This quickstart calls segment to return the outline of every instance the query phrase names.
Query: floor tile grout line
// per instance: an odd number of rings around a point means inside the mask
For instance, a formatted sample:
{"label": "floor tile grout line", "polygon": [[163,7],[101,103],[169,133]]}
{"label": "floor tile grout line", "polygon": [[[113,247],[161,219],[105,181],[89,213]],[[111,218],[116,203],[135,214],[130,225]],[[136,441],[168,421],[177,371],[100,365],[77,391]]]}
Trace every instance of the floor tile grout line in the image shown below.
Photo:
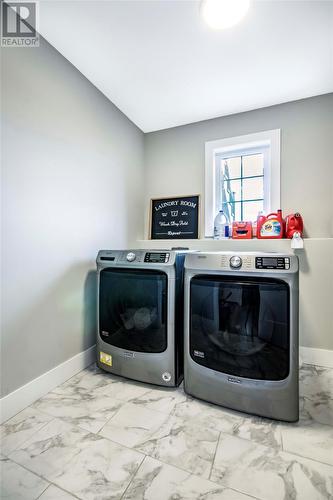
{"label": "floor tile grout line", "polygon": [[[213,481],[202,476],[181,468],[177,466],[151,456],[140,452],[143,456],[143,457],[140,463],[132,477],[126,489],[122,495],[119,500],[122,500],[125,493],[128,489],[137,474],[143,463],[147,458],[151,458],[159,462],[163,465],[169,466],[187,474],[189,476],[193,476],[202,480],[207,480],[218,487],[233,489],[220,484]],[[9,458],[10,461],[21,467],[27,471],[35,475],[41,479],[49,483],[48,485],[42,493],[43,494],[49,486],[53,485],[71,495],[76,498],[80,498],[73,493],[58,486],[58,484],[48,480],[48,479],[29,469],[26,466],[22,465],[14,460]],[[238,490],[234,490],[238,492]]]}
{"label": "floor tile grout line", "polygon": [[143,458],[133,475],[130,480],[127,486],[121,496],[119,500],[121,500],[125,497],[124,496],[130,487],[138,472],[147,457],[148,456],[144,454]]}
{"label": "floor tile grout line", "polygon": [[[73,425],[77,425],[88,432],[93,432],[91,433],[98,434],[104,428],[106,424],[114,418],[125,404],[131,404],[136,405],[130,400],[123,400],[116,398],[112,398],[117,402],[122,403],[121,407],[116,410],[115,414],[111,417],[104,423],[99,431],[95,432],[85,429],[78,424],[71,424]],[[36,411],[48,416],[52,418],[56,418],[63,419],[65,422],[67,417],[55,416],[43,409],[37,408],[33,406],[38,400],[37,401],[26,407],[23,411],[28,408],[30,408]],[[155,409],[148,409],[151,411],[168,416],[172,415],[173,409],[169,412],[159,410]],[[144,393],[139,397],[134,399],[138,399],[148,393]],[[42,399],[52,392],[51,390],[50,392],[41,398]],[[150,390],[147,392],[151,392],[151,388]],[[80,416],[76,418],[81,418]]]}
{"label": "floor tile grout line", "polygon": [[[17,414],[17,415],[27,409],[31,409],[44,415],[49,417],[50,421],[56,418],[60,419],[64,421],[70,425],[76,425],[85,431],[97,434],[105,427],[105,425],[115,417],[124,405],[131,404],[136,405],[130,400],[122,400],[114,397],[114,400],[122,404],[120,408],[117,409],[114,415],[107,420],[97,432],[94,432],[90,430],[86,429],[75,423],[67,422],[67,417],[54,415],[48,412],[44,409],[36,408],[34,406],[37,401],[26,407]],[[150,411],[167,416],[174,416],[177,404],[176,404],[173,409],[169,412],[159,410],[151,408],[148,408]],[[4,422],[0,427],[6,425]],[[39,399],[42,399],[48,395],[46,395]],[[189,417],[194,420],[196,418]],[[137,405],[140,407],[142,405]],[[81,418],[80,416],[76,418]],[[178,418],[183,418],[182,416]],[[145,395],[146,393],[142,394]]]}
{"label": "floor tile grout line", "polygon": [[123,500],[123,497],[130,487],[144,462],[147,458],[151,458],[162,464],[176,469],[189,475],[187,477],[194,477],[204,481],[208,481],[218,488],[229,489],[236,492],[254,499],[255,500],[260,500],[260,499],[249,494],[222,484],[216,482],[210,479],[210,477],[206,478],[202,476],[181,468],[173,464],[165,462],[159,458],[158,459],[149,455],[145,454],[145,455],[141,463],[137,469],[130,482],[126,489],[122,495],[119,500]]}
{"label": "floor tile grout line", "polygon": [[[197,477],[202,479],[208,479],[204,477],[204,476],[196,474],[188,470],[183,469],[179,467],[164,461],[156,458],[148,454],[144,454],[139,450],[127,447],[111,440],[107,438],[105,438],[109,441],[115,444],[119,445],[132,451],[138,452],[144,455],[139,467],[133,476],[131,482],[141,466],[146,457],[150,457],[168,466],[171,466],[186,473]],[[25,466],[21,464],[10,458],[8,459],[30,472],[44,480],[53,484],[57,487],[60,487],[55,483],[50,482],[47,478],[41,476],[34,471],[32,471]],[[208,480],[218,486],[222,486],[228,489],[228,486],[217,483],[211,479],[210,474]],[[220,431],[219,441],[222,434],[229,436],[229,434]],[[307,457],[305,457],[299,456],[309,460],[314,460]],[[331,465],[323,463],[315,461],[321,464],[330,466]],[[68,493],[76,498],[77,498],[73,493],[69,492]],[[243,494],[245,494],[237,490],[234,490]],[[257,500],[257,497],[252,497]],[[289,451],[288,453],[292,455]],[[298,456],[296,455],[295,459]],[[238,438],[243,439],[244,438]],[[249,440],[244,440],[247,441]],[[214,459],[215,461],[215,456]],[[247,495],[250,496],[252,495]]]}
{"label": "floor tile grout line", "polygon": [[[266,500],[266,497],[265,499],[258,497],[253,496],[253,495],[243,491],[222,483],[223,482],[219,483],[211,479],[211,475],[210,474],[209,481],[216,485],[225,489],[229,489],[235,492],[250,498],[254,500]],[[223,432],[220,433],[223,434]]]}
{"label": "floor tile grout line", "polygon": [[60,486],[56,483],[52,481],[49,481],[51,487],[51,485],[63,491],[71,496],[76,499],[81,500],[76,494],[70,491],[65,489],[61,486]]}
{"label": "floor tile grout line", "polygon": [[[112,440],[110,438],[103,436],[98,436],[102,439],[105,439],[115,445],[125,448],[130,451],[143,455],[142,463],[144,459],[144,458],[148,457],[156,459],[156,458],[150,455],[145,453],[140,450],[135,448],[131,448],[127,446]],[[22,467],[26,470],[34,474],[40,478],[53,484],[45,477],[28,468],[26,465],[23,465],[12,458],[8,456],[4,458],[6,458],[10,460],[16,464]],[[188,473],[193,474],[193,473],[187,470],[181,468],[172,464],[165,462],[159,459],[158,459],[160,462],[166,465],[171,465],[184,472]],[[60,418],[56,417],[47,423],[49,423],[54,420],[59,420],[64,421]],[[78,427],[82,430],[83,429],[78,426],[73,424],[73,427]],[[91,433],[91,434],[98,435],[98,434]],[[55,486],[57,486],[56,482],[55,484],[54,482]],[[197,476],[200,477],[204,477],[202,476]],[[85,431],[88,432],[90,431]]]}
{"label": "floor tile grout line", "polygon": [[[167,462],[160,458],[157,458],[152,455],[146,454],[145,455],[146,457],[151,458],[158,461],[164,465],[173,467],[180,471],[184,472],[190,475],[192,475],[204,480],[209,480],[209,478],[207,478],[203,475],[197,474],[192,471],[190,471],[187,469],[182,468],[177,465],[175,465],[172,463]],[[140,451],[140,453],[142,453],[143,454],[144,453]],[[140,450],[135,450],[138,451]]]}
{"label": "floor tile grout line", "polygon": [[220,430],[216,445],[214,454],[211,465],[209,474],[208,479],[211,480],[211,476],[213,469],[214,464],[217,452],[218,447],[219,445],[222,432]]}
{"label": "floor tile grout line", "polygon": [[279,436],[281,451],[284,451],[283,438],[283,430],[279,424]]}
{"label": "floor tile grout line", "polygon": [[[108,438],[104,438],[112,443],[123,447],[128,450],[144,455],[141,462],[133,476],[131,482],[146,458],[151,458],[158,461],[164,465],[169,466],[175,468],[180,471],[196,477],[203,480],[207,480],[211,482],[216,485],[221,487],[221,485],[202,475],[201,475],[167,462],[160,458],[157,458],[151,455],[144,453],[137,449],[128,447],[112,440]],[[23,468],[27,471],[37,476],[41,479],[53,485],[71,495],[79,499],[75,494],[58,486],[58,484],[51,481],[45,477],[28,468],[27,466],[20,463],[9,457],[5,457],[17,465]],[[123,500],[121,496],[119,500]],[[222,434],[222,432],[219,433]]]}
{"label": "floor tile grout line", "polygon": [[[112,417],[111,417],[104,423],[99,431],[95,432],[84,428],[80,426],[80,424],[66,422],[71,425],[77,425],[84,430],[88,432],[91,432],[95,434],[99,434],[105,426],[109,422],[117,415],[121,408],[119,408]],[[31,405],[26,408],[31,408],[44,414],[48,416],[53,419],[54,418],[58,418],[64,420],[65,422],[67,417],[57,416],[53,415],[45,410],[39,408],[35,408]],[[149,408],[149,411],[160,413],[167,416],[174,416],[176,409],[176,407],[179,403],[174,406],[174,408],[169,412],[163,411],[152,408]],[[122,407],[127,404],[135,405],[132,400],[122,400],[115,397],[115,401],[122,403]],[[133,399],[138,399],[142,396],[146,395],[148,393],[145,393],[138,397]],[[189,418],[195,420],[194,416]],[[152,393],[152,390],[147,391]],[[137,405],[140,407],[142,405]],[[178,417],[181,418],[183,417]],[[235,434],[230,434],[233,435]],[[248,438],[243,438],[246,439]]]}
{"label": "floor tile grout line", "polygon": [[[125,404],[125,403],[129,403],[132,401],[130,400],[123,400],[116,398],[114,398],[118,401]],[[142,394],[142,396],[146,395],[147,393],[152,392],[155,390],[150,388],[147,391]],[[24,409],[29,408],[33,408],[34,410],[33,406],[35,402],[34,403],[33,403],[22,410],[20,411],[24,411]],[[313,401],[311,397],[304,396],[304,399],[311,401]],[[48,412],[43,412],[43,410],[38,410],[52,417],[54,417],[54,416],[47,413]],[[38,401],[49,394],[54,391],[50,391],[47,394],[38,400],[36,402]],[[154,409],[154,411],[157,411],[161,413],[166,414],[166,412],[163,412],[159,410]],[[73,378],[83,371],[85,371],[86,370],[82,370],[82,371],[70,378]],[[173,414],[174,412],[174,408],[173,410],[168,414]],[[324,425],[328,425],[329,427],[329,424],[321,424]],[[7,421],[8,423],[8,420],[4,423],[5,425]],[[64,384],[60,384],[62,385],[56,387],[59,387]],[[15,415],[17,415],[21,412],[17,412],[19,413]],[[14,418],[14,415],[13,417],[10,418]],[[56,390],[56,388],[53,389]],[[87,392],[89,392],[88,389]],[[111,419],[113,418],[112,416]]]}
{"label": "floor tile grout line", "polygon": [[[121,407],[117,410],[113,416],[105,422],[101,428],[96,434],[99,434],[110,421],[117,415],[124,405],[129,404],[136,406],[135,403],[132,402],[132,400],[120,400],[116,398],[113,398],[122,403],[123,403]],[[170,417],[172,414],[173,410],[170,411],[172,412],[166,412],[154,409],[149,408],[149,411],[156,412],[159,414],[165,415],[166,417]],[[145,405],[138,405],[140,408]]]}
{"label": "floor tile grout line", "polygon": [[105,422],[96,434],[102,436],[100,437],[105,437],[100,434],[106,425],[117,415],[118,415],[118,414],[123,407],[123,405],[119,407],[119,408],[112,417]]}
{"label": "floor tile grout line", "polygon": [[40,495],[33,500],[37,500],[40,499],[41,496],[50,488],[51,484],[52,483],[49,483]]}
{"label": "floor tile grout line", "polygon": [[[144,457],[141,463],[142,463],[145,457],[149,457],[159,461],[165,465],[172,466],[182,471],[203,479],[208,479],[202,475],[196,474],[193,472],[170,463],[164,461],[149,454],[143,452],[139,449],[135,448],[131,448],[127,446],[112,440],[105,436],[99,436],[102,438],[112,443],[123,447],[127,449],[144,455]],[[290,455],[294,455],[295,459],[300,458],[312,461],[316,463],[330,467],[333,467],[332,465],[307,457],[293,453],[288,451],[282,450]],[[211,480],[211,474],[216,455],[217,447],[220,441],[222,435],[229,437],[235,437],[231,435],[222,431],[220,431],[215,453],[214,458],[212,462],[211,469],[208,480],[217,484],[219,484]],[[28,471],[49,482],[45,477],[41,476],[35,472],[31,470],[12,459],[13,458],[8,457],[11,461],[22,467]],[[249,442],[253,443],[255,445],[259,443],[237,436],[238,439]],[[261,446],[274,450],[273,447],[261,444]],[[74,425],[72,427],[80,427]],[[280,450],[276,449],[277,453]],[[97,434],[91,433],[95,435]]]}
{"label": "floor tile grout line", "polygon": [[283,449],[284,450],[280,450],[284,453],[286,453],[295,457],[295,459],[299,458],[311,461],[321,465],[324,465],[331,468],[333,473],[333,464],[329,464],[329,463],[318,460],[307,456],[301,455],[297,453]]}
{"label": "floor tile grout line", "polygon": [[[253,499],[254,500],[261,500],[261,499],[252,495],[248,493],[244,493],[241,491],[234,488],[232,488],[228,486],[224,487],[228,489],[229,489],[237,493],[241,493],[243,495],[248,496],[248,497]],[[215,483],[213,484],[217,484],[219,483]]]}
{"label": "floor tile grout line", "polygon": [[[86,430],[81,427],[77,424],[70,424],[65,420],[61,417],[53,417],[52,419],[40,428],[37,432],[43,428],[47,425],[55,420],[57,420],[75,428],[78,428],[84,432],[100,437],[101,439],[105,439],[115,445],[120,446],[129,450],[140,454],[146,456],[150,456],[135,448],[131,448],[123,444],[113,440],[105,436],[99,435],[99,433],[94,433]],[[18,462],[16,462],[13,458],[8,455],[3,455],[7,458],[16,464],[21,466],[27,470],[39,476],[40,478],[45,479],[44,477],[27,468],[27,466],[22,465]],[[10,452],[10,454],[16,452],[14,451],[19,451],[19,448],[31,438],[32,436],[26,440],[14,450]]]}
{"label": "floor tile grout line", "polygon": [[[30,469],[25,465],[24,465],[9,457],[5,457],[19,467],[21,467],[28,472],[31,473],[46,482],[50,484],[44,489],[42,495],[48,488],[48,487],[52,485],[76,498],[80,500],[78,496],[75,494],[67,490],[60,486],[56,483],[50,480],[34,471]],[[36,497],[38,498],[34,500],[36,500],[40,497]]]}
{"label": "floor tile grout line", "polygon": [[[33,408],[29,406],[25,409],[30,408],[47,416],[51,419],[32,433],[30,437],[25,440],[14,449],[10,453],[10,454],[17,450],[21,446],[29,440],[38,432],[51,422],[56,419],[62,421],[68,425],[79,428],[85,432],[90,433],[96,435],[100,435],[100,437],[105,438],[114,443],[124,446],[129,449],[135,449],[114,441],[106,436],[102,436],[100,433],[108,422],[109,422],[117,415],[121,408],[119,408],[116,412],[102,427],[98,432],[94,432],[86,429],[75,423],[71,423],[67,422],[66,417],[60,417],[51,415],[42,410]],[[281,438],[282,444],[281,451],[293,454],[297,456],[301,457],[331,466],[331,464],[314,459],[310,457],[306,456],[286,450],[283,444],[283,429],[281,429]],[[239,436],[238,434],[237,436],[232,432],[220,431],[219,438],[221,433],[227,436],[237,437],[240,439],[254,443],[257,442],[249,438]],[[271,448],[278,450],[280,448],[261,443],[256,443],[266,447]],[[163,413],[164,415],[169,416],[174,416],[173,411],[169,414]],[[319,424],[326,427],[331,428],[331,426],[327,424]],[[156,412],[160,414],[161,412],[151,409],[150,411]],[[123,404],[130,403],[130,401],[128,401]],[[9,456],[8,454],[4,454],[4,456]],[[116,401],[124,402],[120,400]]]}
{"label": "floor tile grout line", "polygon": [[295,456],[295,458],[302,458],[316,463],[330,467],[333,469],[333,465],[326,462],[323,462],[313,458],[295,453],[296,452],[289,451],[285,449],[279,449],[275,447],[264,444],[245,438],[239,436],[235,436],[227,433],[221,430],[219,439],[220,439],[222,434],[227,437],[235,437],[242,440],[243,441],[250,442],[254,445],[259,446],[257,445],[262,446],[278,453],[281,452],[287,453],[291,455]]}
{"label": "floor tile grout line", "polygon": [[[12,450],[11,450],[9,454],[7,454],[7,455],[2,452],[3,454],[9,458],[11,458],[8,456],[16,451],[34,436],[37,432],[41,431],[44,427],[54,420],[55,420],[55,417],[51,417],[50,415],[44,414],[50,417],[50,420],[42,425],[36,430],[32,432],[32,433],[28,438],[24,440]],[[28,406],[27,408],[29,408]]]}
{"label": "floor tile grout line", "polygon": [[162,464],[176,469],[182,472],[187,473],[188,477],[194,477],[199,479],[203,481],[207,481],[211,483],[218,488],[229,489],[237,493],[239,493],[255,500],[260,500],[260,499],[249,494],[222,484],[216,482],[194,473],[187,470],[182,469],[172,464],[164,462],[151,456],[146,454],[137,469],[132,478],[130,482],[121,496],[119,500],[123,500],[126,493],[129,489],[138,473],[144,462],[147,458],[151,458]]}
{"label": "floor tile grout line", "polygon": [[105,437],[105,439],[115,444],[117,444],[126,448],[130,450],[135,451],[148,457],[158,461],[165,465],[174,467],[179,470],[186,473],[191,474],[203,479],[207,479],[205,476],[197,474],[187,469],[182,468],[177,465],[165,461],[159,457],[159,458],[148,453],[142,451],[138,448],[130,448],[114,441],[109,438]]}
{"label": "floor tile grout line", "polygon": [[50,414],[45,411],[38,408],[38,409],[35,408],[31,406],[27,407],[30,408],[36,411],[41,413],[46,416],[50,417],[51,421],[52,420],[56,418],[59,418],[55,416]]}
{"label": "floor tile grout line", "polygon": [[[26,406],[10,417],[5,421],[0,424],[0,428],[8,424],[8,422],[16,417],[21,413],[27,409],[30,408],[35,409],[31,406],[34,404],[42,398],[38,398],[38,399],[29,405]],[[53,391],[49,391],[45,396],[51,392]],[[57,387],[59,387],[58,385]],[[43,395],[42,397],[44,397]]]}
{"label": "floor tile grout line", "polygon": [[52,484],[49,480],[32,470],[26,467],[28,466],[24,465],[9,457],[6,457],[6,458],[16,465],[22,468],[26,471],[36,476],[46,482],[49,483],[48,485],[43,492],[45,492],[45,491],[50,484]]}
{"label": "floor tile grout line", "polygon": [[[94,433],[85,429],[84,429],[77,424],[71,424],[67,422],[64,418],[60,417],[52,417],[50,421],[46,423],[36,431],[31,436],[12,451],[9,453],[13,453],[15,451],[32,437],[32,436],[54,420],[60,420],[65,423],[74,427],[77,427],[83,431],[91,434],[96,435],[113,443],[124,447],[129,450],[136,451],[140,453],[145,454],[137,448],[132,448],[113,440],[106,436],[100,434],[101,431]],[[287,450],[283,448],[281,449],[261,443],[258,443],[250,439],[234,435],[234,434],[222,431],[220,431],[218,441],[219,442],[222,434],[228,437],[236,437],[244,441],[250,442],[254,444],[259,444],[262,446],[278,451],[282,451],[298,457],[313,461],[327,466],[333,467],[332,465],[325,462],[320,461],[307,456],[301,455]],[[217,448],[216,446],[212,467],[215,459]],[[188,470],[177,467],[181,470],[188,472]],[[281,439],[283,439],[282,435],[281,431]],[[9,455],[4,455],[9,458]],[[103,426],[101,430],[105,427]],[[148,454],[147,456],[152,456]],[[210,478],[211,471],[209,476]],[[167,464],[167,462],[163,462]]]}
{"label": "floor tile grout line", "polygon": [[[66,419],[72,417],[56,416],[52,415],[44,410],[32,408],[35,410],[51,418],[50,419],[48,423],[49,423],[54,420],[60,420],[64,423],[78,428],[85,432],[97,435],[99,431],[95,432],[92,431],[84,428],[80,424],[66,421],[68,420]],[[36,431],[37,432],[42,429],[42,427]],[[12,451],[14,451],[18,448],[14,448],[16,449]]]}

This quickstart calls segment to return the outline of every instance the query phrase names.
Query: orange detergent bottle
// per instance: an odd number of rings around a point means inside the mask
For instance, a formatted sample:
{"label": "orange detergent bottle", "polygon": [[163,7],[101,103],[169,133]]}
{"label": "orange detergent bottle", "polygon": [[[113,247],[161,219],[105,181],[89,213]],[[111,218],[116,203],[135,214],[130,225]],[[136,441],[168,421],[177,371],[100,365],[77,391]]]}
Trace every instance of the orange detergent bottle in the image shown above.
{"label": "orange detergent bottle", "polygon": [[284,221],[282,215],[282,211],[280,208],[277,212],[266,215],[268,216],[262,215],[258,216],[257,223],[257,239],[274,239],[283,238],[284,232]]}

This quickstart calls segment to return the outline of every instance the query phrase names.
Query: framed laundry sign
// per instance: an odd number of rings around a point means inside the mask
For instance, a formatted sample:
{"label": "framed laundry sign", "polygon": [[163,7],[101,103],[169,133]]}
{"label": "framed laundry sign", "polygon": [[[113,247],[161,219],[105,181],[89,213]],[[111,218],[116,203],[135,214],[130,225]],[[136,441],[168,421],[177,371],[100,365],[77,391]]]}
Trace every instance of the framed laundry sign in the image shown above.
{"label": "framed laundry sign", "polygon": [[162,198],[157,198],[151,199],[150,210],[150,214],[149,235],[150,239],[199,239],[199,215],[200,195],[190,195],[188,196]]}

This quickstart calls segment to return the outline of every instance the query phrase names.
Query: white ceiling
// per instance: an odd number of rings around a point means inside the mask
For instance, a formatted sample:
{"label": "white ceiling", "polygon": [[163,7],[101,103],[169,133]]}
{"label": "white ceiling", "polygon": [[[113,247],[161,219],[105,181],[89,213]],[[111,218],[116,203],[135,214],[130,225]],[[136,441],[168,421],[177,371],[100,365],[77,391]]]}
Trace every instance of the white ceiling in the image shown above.
{"label": "white ceiling", "polygon": [[267,0],[254,1],[246,18],[238,25],[223,31],[212,31],[202,22],[199,10],[200,2],[189,0],[109,0],[99,1],[41,0],[40,5],[40,33],[138,126],[145,132],[156,130],[280,103],[333,91],[333,1]]}

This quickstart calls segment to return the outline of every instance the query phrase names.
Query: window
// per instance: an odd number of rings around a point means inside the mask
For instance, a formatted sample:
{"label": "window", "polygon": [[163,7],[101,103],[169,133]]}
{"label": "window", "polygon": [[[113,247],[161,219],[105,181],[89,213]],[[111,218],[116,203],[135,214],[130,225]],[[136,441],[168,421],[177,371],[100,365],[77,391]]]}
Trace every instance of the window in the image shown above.
{"label": "window", "polygon": [[215,155],[219,170],[218,175],[220,184],[219,188],[221,191],[221,207],[224,211],[227,217],[229,222],[236,221],[253,221],[257,216],[258,212],[264,210],[264,159],[266,150],[258,150],[245,152],[241,151],[233,156],[229,153]]}
{"label": "window", "polygon": [[213,234],[213,226],[214,218],[218,211],[223,209],[229,221],[255,221],[259,211],[263,210],[267,213],[277,210],[280,206],[280,129],[248,135],[208,142],[206,144],[205,201],[205,235],[210,238]]}

